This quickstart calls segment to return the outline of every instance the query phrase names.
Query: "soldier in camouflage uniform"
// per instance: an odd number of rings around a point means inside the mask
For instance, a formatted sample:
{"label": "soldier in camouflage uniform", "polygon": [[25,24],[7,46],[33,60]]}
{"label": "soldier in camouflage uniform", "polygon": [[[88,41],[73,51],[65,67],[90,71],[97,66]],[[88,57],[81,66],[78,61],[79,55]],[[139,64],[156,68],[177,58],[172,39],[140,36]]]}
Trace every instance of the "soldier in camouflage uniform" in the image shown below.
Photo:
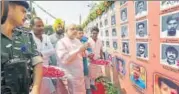
{"label": "soldier in camouflage uniform", "polygon": [[[20,28],[18,29],[13,29],[19,26],[22,26],[26,18],[26,10],[29,6],[27,2],[25,1],[10,1],[9,4],[9,8],[8,15],[7,19],[3,25],[2,23],[1,38],[1,94],[29,94],[27,93],[13,93],[7,85],[8,82],[9,84],[9,80],[5,79],[5,75],[8,75],[6,71],[21,70],[17,68],[19,67],[14,67],[14,69],[12,70],[8,70],[5,68],[4,68],[10,60],[18,59],[27,61],[27,62],[29,66],[30,67],[27,67],[29,71],[27,72],[31,72],[29,68],[32,68],[33,70],[33,77],[34,75],[33,81],[31,94],[40,94],[40,88],[42,77],[42,58],[40,54],[36,49],[37,48],[33,39],[31,33],[26,32]],[[30,87],[26,88],[17,84],[17,85],[12,88],[14,88],[21,87],[17,90],[20,91],[29,90]],[[13,71],[11,75],[20,76],[20,75],[16,74],[13,74]],[[25,75],[21,75],[23,78],[24,76]],[[17,65],[20,65],[20,63],[18,64],[17,62]],[[20,71],[19,71],[19,74],[22,72]],[[29,84],[29,82],[26,83]],[[29,60],[29,64],[28,62]]]}

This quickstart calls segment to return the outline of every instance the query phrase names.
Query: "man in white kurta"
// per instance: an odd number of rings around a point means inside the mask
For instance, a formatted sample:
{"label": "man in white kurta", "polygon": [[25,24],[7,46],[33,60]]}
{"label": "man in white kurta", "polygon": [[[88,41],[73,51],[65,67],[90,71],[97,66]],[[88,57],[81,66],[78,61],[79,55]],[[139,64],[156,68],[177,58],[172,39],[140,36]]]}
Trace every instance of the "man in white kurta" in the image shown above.
{"label": "man in white kurta", "polygon": [[60,62],[58,62],[58,65],[61,66],[69,72],[72,76],[72,77],[67,79],[69,93],[72,94],[86,94],[84,78],[83,67],[82,55],[81,53],[85,51],[87,49],[87,45],[86,47],[77,39],[76,38],[77,31],[76,29],[76,25],[72,24],[67,27],[67,29],[65,37],[58,41],[58,43],[56,45],[56,49],[57,57]]}
{"label": "man in white kurta", "polygon": [[[93,37],[89,38],[88,42],[89,42],[92,49],[92,53],[94,53],[94,59],[98,59],[103,57],[102,54],[102,42],[98,37],[99,29],[97,27],[93,27],[91,31],[92,36]],[[93,87],[95,79],[99,77],[100,76],[102,76],[102,67],[100,65],[90,64],[89,67],[89,72],[91,80],[91,84],[93,86],[91,87],[93,90]]]}
{"label": "man in white kurta", "polygon": [[[47,35],[43,34],[43,29],[44,31],[43,27],[44,27],[42,20],[40,18],[36,17],[37,18],[32,19],[32,30],[31,32],[33,36],[35,42],[37,46],[37,50],[42,54],[43,60],[43,66],[48,66],[49,64],[50,56],[54,54],[55,52],[55,50],[53,46],[50,41],[49,37]],[[55,88],[53,84],[51,79],[46,77],[43,77],[42,83],[41,87],[40,94],[53,94],[55,92]]]}

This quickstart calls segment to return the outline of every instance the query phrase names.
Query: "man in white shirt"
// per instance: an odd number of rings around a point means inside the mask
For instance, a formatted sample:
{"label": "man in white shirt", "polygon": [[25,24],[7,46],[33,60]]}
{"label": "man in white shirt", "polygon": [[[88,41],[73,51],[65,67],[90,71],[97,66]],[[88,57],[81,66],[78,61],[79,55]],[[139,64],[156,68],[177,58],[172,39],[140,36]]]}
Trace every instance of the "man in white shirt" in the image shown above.
{"label": "man in white shirt", "polygon": [[166,19],[167,26],[167,30],[161,32],[161,37],[164,38],[168,37],[169,38],[179,38],[179,30],[178,29],[179,21],[177,16],[170,15],[172,16],[168,16],[167,21]]}
{"label": "man in white shirt", "polygon": [[166,58],[165,60],[164,58],[162,63],[166,65],[168,65],[172,67],[177,68],[179,69],[179,63],[178,59],[177,61],[178,55],[179,54],[176,48],[172,46],[168,46],[170,47],[167,47],[165,52]]}
{"label": "man in white shirt", "polygon": [[[93,27],[91,30],[91,38],[89,38],[88,42],[89,42],[92,49],[92,51],[94,54],[94,58],[96,59],[103,58],[102,43],[102,41],[98,38],[99,30],[97,27]],[[95,79],[98,78],[100,76],[102,76],[102,70],[101,66],[92,64],[89,65],[89,70],[91,81],[91,89],[97,89],[94,87]]]}
{"label": "man in white shirt", "polygon": [[[44,34],[44,25],[42,20],[40,19],[42,18],[36,17],[32,19],[31,22],[31,26],[32,30],[31,32],[33,36],[35,42],[37,46],[37,50],[40,52],[41,52],[43,59],[43,66],[48,66],[49,64],[50,56],[54,54],[55,53],[55,49],[53,47],[53,45],[52,45],[48,36]],[[43,77],[40,93],[41,94],[51,94],[55,92],[55,88],[53,84],[51,79],[49,78]]]}

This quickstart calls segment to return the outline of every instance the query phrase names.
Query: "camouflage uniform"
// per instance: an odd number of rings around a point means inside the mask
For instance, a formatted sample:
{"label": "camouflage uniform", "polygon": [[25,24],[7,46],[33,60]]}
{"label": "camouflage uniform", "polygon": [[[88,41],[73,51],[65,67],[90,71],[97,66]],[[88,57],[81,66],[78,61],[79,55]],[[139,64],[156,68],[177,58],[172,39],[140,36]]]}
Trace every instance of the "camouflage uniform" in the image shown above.
{"label": "camouflage uniform", "polygon": [[[39,63],[40,63],[44,62],[42,60],[41,54],[36,50],[37,48],[35,43],[32,37],[31,33],[23,31],[22,29],[21,32],[19,28],[19,30],[15,29],[17,30],[13,30],[13,34],[12,39],[9,39],[7,36],[2,33],[1,34],[1,78],[2,76],[1,81],[1,91],[2,89],[2,88],[6,87],[6,82],[4,78],[4,66],[10,59],[14,58],[18,58],[23,59],[30,60],[30,63],[27,65],[32,65],[29,68],[33,69],[33,65],[34,66]],[[6,92],[2,92],[2,94],[4,93]],[[7,94],[12,94],[10,93],[9,93]],[[14,69],[16,69],[15,67]]]}

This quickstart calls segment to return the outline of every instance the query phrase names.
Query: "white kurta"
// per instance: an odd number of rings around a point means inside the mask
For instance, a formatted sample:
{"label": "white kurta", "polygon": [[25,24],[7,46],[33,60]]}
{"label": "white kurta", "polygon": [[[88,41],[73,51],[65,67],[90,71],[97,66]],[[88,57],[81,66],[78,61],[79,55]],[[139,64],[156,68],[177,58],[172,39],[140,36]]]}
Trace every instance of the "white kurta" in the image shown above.
{"label": "white kurta", "polygon": [[[94,59],[99,59],[100,58],[100,54],[102,47],[102,41],[99,39],[98,38],[96,42],[91,38],[89,38],[88,42],[89,42],[92,49],[92,51],[94,54]],[[95,79],[99,77],[100,75],[101,77],[103,73],[102,72],[102,67],[100,65],[90,64],[89,67],[89,72],[90,78],[94,80]]]}
{"label": "white kurta", "polygon": [[[55,50],[53,46],[50,41],[49,37],[47,35],[43,34],[42,37],[42,41],[39,39],[33,34],[33,37],[35,42],[37,46],[37,51],[38,49],[39,53],[40,51],[43,57],[43,62],[44,60],[43,65],[44,66],[48,66],[49,64],[50,56],[54,54],[55,52]],[[55,90],[55,88],[53,84],[51,79],[46,77],[43,77],[41,88],[40,94],[50,94],[54,92]]]}
{"label": "white kurta", "polygon": [[70,40],[72,39],[69,39],[66,35],[65,37],[58,41],[56,45],[56,49],[57,57],[60,62],[58,62],[58,65],[61,66],[69,72],[73,77],[68,79],[68,87],[70,94],[86,94],[85,87],[84,77],[83,68],[83,63],[81,54],[79,53],[79,49],[82,44],[81,43],[78,39]]}

